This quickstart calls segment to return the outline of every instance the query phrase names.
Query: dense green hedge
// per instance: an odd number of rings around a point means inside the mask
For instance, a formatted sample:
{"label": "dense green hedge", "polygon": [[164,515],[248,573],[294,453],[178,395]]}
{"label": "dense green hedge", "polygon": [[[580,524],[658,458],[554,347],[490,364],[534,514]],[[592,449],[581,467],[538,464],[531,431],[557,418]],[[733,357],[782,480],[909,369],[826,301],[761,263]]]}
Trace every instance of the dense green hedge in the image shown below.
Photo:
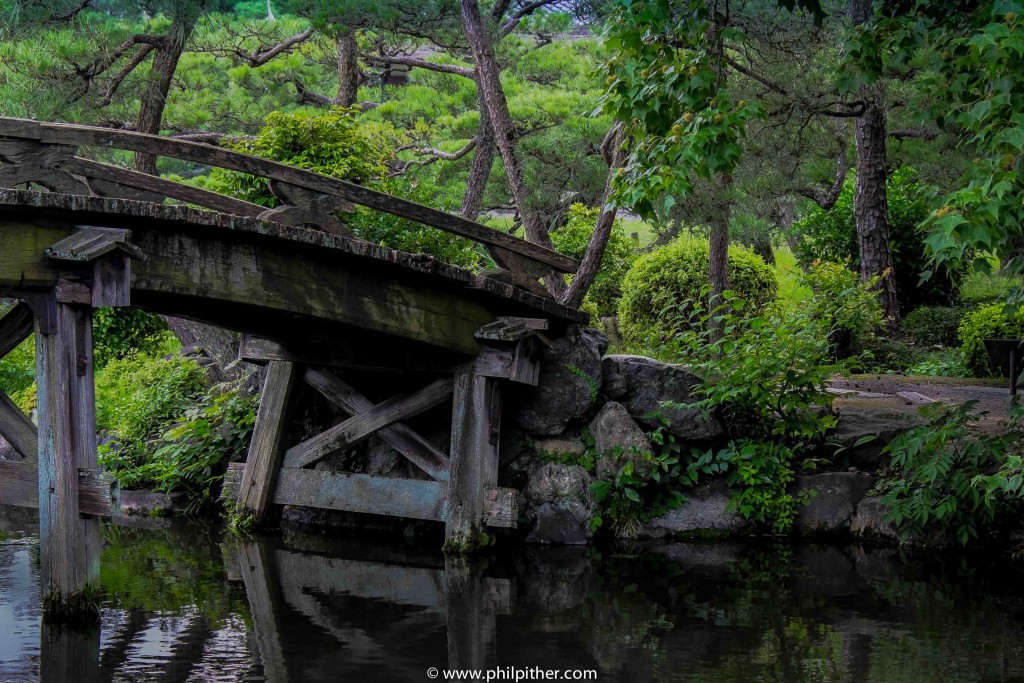
{"label": "dense green hedge", "polygon": [[958,341],[958,330],[967,310],[957,307],[923,306],[909,313],[900,323],[900,328],[902,332],[910,337],[916,342],[923,344],[936,344],[946,346],[955,346]]}
{"label": "dense green hedge", "polygon": [[[634,347],[652,346],[685,330],[688,326],[685,316],[679,314],[699,302],[709,281],[709,247],[706,241],[683,237],[638,259],[624,280],[619,308],[620,328],[625,342]],[[778,286],[775,271],[758,256],[744,247],[733,245],[728,249],[729,288],[756,310],[775,299]]]}

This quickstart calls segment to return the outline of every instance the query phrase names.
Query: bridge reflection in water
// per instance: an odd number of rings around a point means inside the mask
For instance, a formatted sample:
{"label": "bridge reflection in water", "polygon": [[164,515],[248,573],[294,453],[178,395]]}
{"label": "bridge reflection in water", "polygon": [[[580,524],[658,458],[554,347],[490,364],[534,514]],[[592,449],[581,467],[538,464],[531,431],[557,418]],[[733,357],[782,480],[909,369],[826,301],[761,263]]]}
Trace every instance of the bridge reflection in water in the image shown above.
{"label": "bridge reflection in water", "polygon": [[201,526],[158,527],[159,520],[124,520],[154,528],[141,529],[110,525],[103,528],[103,597],[100,627],[84,630],[41,623],[36,537],[18,538],[0,523],[0,681],[366,681],[425,681],[427,668],[531,667],[597,670],[599,681],[867,681],[909,683],[943,680],[1024,680],[1024,592],[1020,570],[986,557],[955,558],[852,547],[786,544],[660,544],[611,553],[578,548],[519,549],[484,566],[448,565],[440,555],[404,546],[372,545],[286,531],[283,539],[236,540]]}

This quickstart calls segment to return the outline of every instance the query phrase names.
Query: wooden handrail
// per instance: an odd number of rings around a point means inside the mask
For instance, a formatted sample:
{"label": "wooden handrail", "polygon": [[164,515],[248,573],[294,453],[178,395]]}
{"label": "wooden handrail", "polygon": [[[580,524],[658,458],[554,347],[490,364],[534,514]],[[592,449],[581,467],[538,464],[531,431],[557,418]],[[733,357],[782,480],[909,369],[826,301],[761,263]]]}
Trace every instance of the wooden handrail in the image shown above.
{"label": "wooden handrail", "polygon": [[[488,246],[499,260],[502,252],[509,252],[564,273],[574,273],[580,264],[572,258],[473,221],[359,185],[247,154],[205,144],[134,132],[62,123],[48,123],[0,116],[0,137],[35,141],[47,145],[102,147],[176,158],[262,177],[333,196],[458,235]],[[63,168],[72,173],[119,182],[230,213],[252,215],[255,205],[225,196],[138,173],[76,158]],[[172,185],[189,190],[174,189]]]}

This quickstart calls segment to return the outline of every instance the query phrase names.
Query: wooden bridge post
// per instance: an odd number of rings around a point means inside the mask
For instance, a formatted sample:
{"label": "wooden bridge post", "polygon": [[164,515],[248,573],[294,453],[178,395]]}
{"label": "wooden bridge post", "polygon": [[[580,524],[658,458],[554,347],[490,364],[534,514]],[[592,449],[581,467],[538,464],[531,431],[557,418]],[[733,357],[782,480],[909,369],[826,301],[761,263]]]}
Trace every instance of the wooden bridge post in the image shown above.
{"label": "wooden bridge post", "polygon": [[461,366],[456,370],[453,403],[451,461],[445,543],[444,550],[446,554],[470,554],[487,544],[487,537],[484,533],[485,500],[488,489],[496,486],[498,470],[498,437],[500,433],[500,386],[495,378],[484,376],[478,372],[477,361]]}
{"label": "wooden bridge post", "polygon": [[287,427],[291,397],[302,375],[303,367],[287,361],[271,361],[269,365],[266,379],[262,390],[259,408],[236,504],[236,512],[241,515],[251,515],[255,522],[262,521],[273,499],[278,475],[283,456],[283,442]]}
{"label": "wooden bridge post", "polygon": [[99,523],[96,517],[79,515],[79,468],[96,469],[97,455],[91,307],[64,303],[49,298],[37,312],[35,327],[38,405],[38,472],[41,561],[44,611],[52,616],[63,618],[99,617],[93,598],[99,579]]}

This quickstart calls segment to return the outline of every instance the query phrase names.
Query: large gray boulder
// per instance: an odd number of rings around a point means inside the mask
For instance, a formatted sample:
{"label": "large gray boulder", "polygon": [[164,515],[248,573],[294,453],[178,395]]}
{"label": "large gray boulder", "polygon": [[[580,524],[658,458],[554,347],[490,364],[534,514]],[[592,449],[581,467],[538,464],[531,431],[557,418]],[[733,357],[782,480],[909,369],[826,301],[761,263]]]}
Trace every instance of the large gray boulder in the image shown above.
{"label": "large gray boulder", "polygon": [[684,441],[706,441],[722,436],[722,428],[716,420],[703,416],[698,410],[682,408],[663,408],[662,404],[667,401],[681,403],[695,400],[694,391],[701,381],[683,366],[669,364],[642,356],[626,355],[610,355],[603,360],[602,366],[605,386],[611,391],[608,395],[622,403],[629,413],[647,429],[655,429],[663,424],[652,414],[659,413],[667,422],[667,430]]}
{"label": "large gray boulder", "polygon": [[[865,401],[861,403],[850,400],[837,400],[834,405],[838,416],[838,422],[834,430],[828,434],[828,440],[843,449],[841,455],[845,456],[851,464],[861,469],[871,470],[885,465],[882,450],[897,437],[912,428],[926,423],[924,418],[915,413],[895,409],[887,405],[880,405]],[[863,438],[866,443],[858,444]]]}
{"label": "large gray boulder", "polygon": [[721,481],[714,481],[695,487],[686,493],[686,499],[680,507],[650,521],[641,529],[641,536],[650,537],[677,536],[703,538],[708,537],[723,537],[740,534],[749,531],[751,527],[750,523],[735,510],[729,508],[730,496],[725,483]]}
{"label": "large gray boulder", "polygon": [[651,443],[644,432],[620,403],[611,401],[605,404],[589,424],[589,429],[594,441],[594,447],[597,454],[596,469],[599,477],[612,476],[627,461],[632,461],[637,465],[643,462],[645,454],[649,454],[652,449]]}
{"label": "large gray boulder", "polygon": [[529,471],[527,482],[523,489],[523,504],[521,508],[521,522],[524,526],[533,524],[533,528],[526,541],[532,543],[559,545],[576,545],[584,543],[593,535],[589,525],[595,510],[594,498],[589,488],[596,479],[583,466],[554,462],[543,462],[534,465]]}
{"label": "large gray boulder", "polygon": [[552,436],[561,433],[571,421],[584,417],[593,407],[602,379],[601,357],[607,349],[607,339],[599,331],[572,325],[563,336],[553,340],[551,347],[544,350],[538,384],[526,399],[517,415],[517,423],[530,434],[541,436]]}
{"label": "large gray boulder", "polygon": [[797,476],[790,489],[795,496],[810,495],[809,503],[798,508],[794,524],[795,530],[802,535],[808,536],[832,534],[848,530],[858,504],[878,480],[873,476],[843,472],[835,472]]}
{"label": "large gray boulder", "polygon": [[895,525],[885,519],[889,509],[881,496],[870,496],[861,500],[851,521],[851,533],[855,538],[887,544],[898,543],[905,543],[912,546],[938,548],[953,546],[955,540],[951,534],[936,531],[926,532],[922,534],[910,534],[906,539],[901,541],[899,531]]}
{"label": "large gray boulder", "polygon": [[587,545],[590,536],[589,529],[578,517],[575,510],[550,503],[546,503],[538,509],[536,521],[533,528],[526,538],[526,543],[552,545]]}

